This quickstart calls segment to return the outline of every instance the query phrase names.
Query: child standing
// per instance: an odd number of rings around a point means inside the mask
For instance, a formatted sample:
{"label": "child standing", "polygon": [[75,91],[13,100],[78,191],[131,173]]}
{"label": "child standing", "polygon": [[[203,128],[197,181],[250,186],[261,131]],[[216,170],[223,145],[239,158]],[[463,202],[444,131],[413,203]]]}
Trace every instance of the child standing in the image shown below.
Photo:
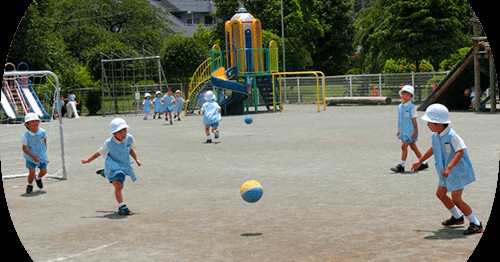
{"label": "child standing", "polygon": [[211,91],[207,91],[204,96],[205,102],[200,110],[203,115],[205,133],[207,137],[206,143],[212,143],[210,132],[210,126],[214,135],[215,139],[218,139],[219,135],[218,127],[221,120],[221,108],[215,100],[215,94]]}
{"label": "child standing", "polygon": [[174,118],[178,117],[177,118],[178,121],[181,121],[180,115],[183,109],[185,101],[182,97],[182,94],[180,90],[177,90],[175,93],[175,103],[176,105],[175,110],[175,114]]}
{"label": "child standing", "polygon": [[144,114],[143,120],[147,120],[149,115],[152,104],[151,97],[150,93],[145,93],[143,102],[142,103],[140,107],[140,108]]}
{"label": "child standing", "polygon": [[[21,136],[21,141],[23,154],[26,161],[26,167],[29,171],[28,176],[28,184],[26,188],[26,194],[32,193],[33,189],[33,180],[35,180],[38,188],[43,189],[43,184],[41,179],[47,172],[48,159],[47,152],[47,138],[46,131],[42,128],[39,127],[40,119],[36,113],[28,113],[24,118],[25,125],[28,130]],[[39,168],[39,172],[36,176],[36,168]]]}
{"label": "child standing", "polygon": [[167,93],[163,96],[162,102],[164,106],[165,118],[166,121],[170,121],[171,126],[173,124],[172,119],[172,115],[171,113],[173,110],[175,100],[173,96],[172,95],[172,91],[169,87],[169,89],[167,89]]}
{"label": "child standing", "polygon": [[[450,219],[443,221],[442,225],[447,227],[464,223],[464,218],[460,211],[466,216],[470,223],[469,227],[463,233],[467,235],[483,232],[482,223],[478,221],[470,206],[462,200],[462,193],[465,186],[475,181],[475,174],[464,142],[450,126],[449,113],[448,109],[444,105],[438,104],[434,104],[428,107],[422,119],[428,122],[427,125],[432,132],[431,138],[432,144],[431,148],[416,162],[412,164],[412,170],[418,170],[423,161],[434,155],[435,163],[439,179],[436,195],[452,215]],[[447,196],[447,192],[451,192],[451,198]]]}
{"label": "child standing", "polygon": [[115,196],[118,203],[118,211],[120,215],[131,215],[132,213],[124,202],[122,192],[124,185],[125,177],[129,175],[133,183],[136,180],[136,176],[131,166],[130,155],[135,160],[138,166],[142,166],[142,162],[138,158],[134,150],[135,146],[135,142],[133,136],[127,133],[127,128],[130,128],[122,118],[115,118],[110,123],[110,133],[113,135],[105,141],[103,146],[89,158],[80,160],[84,164],[89,163],[101,155],[105,155],[105,163],[104,174],[109,181],[114,186]]}
{"label": "child standing", "polygon": [[[411,101],[414,95],[414,88],[409,85],[405,85],[399,92],[402,102],[398,107],[398,127],[397,136],[402,142],[401,148],[402,152],[401,160],[399,164],[391,168],[391,170],[397,173],[404,172],[405,170],[405,163],[407,158],[408,152],[408,145],[418,158],[422,156],[415,142],[418,140],[418,130],[417,117],[418,117],[415,105]],[[424,161],[418,170],[423,170],[428,168],[428,164]]]}
{"label": "child standing", "polygon": [[158,114],[158,119],[161,119],[161,113],[163,112],[162,99],[161,95],[161,91],[156,91],[155,96],[154,100],[153,98],[153,102],[154,112],[153,119],[155,119],[157,114]]}

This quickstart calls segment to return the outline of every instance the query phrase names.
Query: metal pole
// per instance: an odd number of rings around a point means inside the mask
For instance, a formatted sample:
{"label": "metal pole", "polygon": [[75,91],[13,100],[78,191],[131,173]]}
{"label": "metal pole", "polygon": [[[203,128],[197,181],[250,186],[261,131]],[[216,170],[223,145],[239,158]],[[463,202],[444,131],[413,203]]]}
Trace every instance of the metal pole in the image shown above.
{"label": "metal pole", "polygon": [[[282,42],[283,62],[283,72],[286,72],[286,68],[285,49],[285,41],[284,26],[284,22],[283,5],[283,0],[280,1],[281,13],[281,24]],[[286,89],[286,76],[284,76],[284,85]]]}

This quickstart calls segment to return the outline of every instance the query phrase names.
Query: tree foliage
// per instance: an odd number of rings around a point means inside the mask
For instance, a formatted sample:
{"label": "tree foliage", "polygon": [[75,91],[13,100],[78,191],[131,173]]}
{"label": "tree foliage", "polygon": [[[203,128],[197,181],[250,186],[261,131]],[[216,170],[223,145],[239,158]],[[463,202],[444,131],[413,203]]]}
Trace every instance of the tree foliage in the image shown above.
{"label": "tree foliage", "polygon": [[426,59],[436,66],[444,59],[461,47],[470,45],[471,41],[468,35],[470,26],[469,20],[472,15],[472,11],[465,0],[401,0],[397,1],[387,0],[373,0],[371,6],[358,12],[356,22],[356,44],[362,47],[361,56],[364,62],[363,67],[365,71],[372,72],[380,70],[383,62],[391,58],[397,59],[406,58],[412,63],[418,64],[422,59]]}

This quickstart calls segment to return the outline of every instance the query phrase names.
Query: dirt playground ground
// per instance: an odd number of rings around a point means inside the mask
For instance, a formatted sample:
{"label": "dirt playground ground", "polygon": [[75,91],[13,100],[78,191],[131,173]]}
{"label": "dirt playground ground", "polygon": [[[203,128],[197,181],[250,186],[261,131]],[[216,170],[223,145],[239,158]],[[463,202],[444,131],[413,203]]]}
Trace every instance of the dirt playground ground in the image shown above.
{"label": "dirt playground ground", "polygon": [[[170,126],[163,120],[142,120],[142,116],[124,115],[137,144],[136,151],[144,166],[133,165],[139,180],[133,183],[127,178],[124,191],[125,202],[135,214],[127,217],[118,216],[112,186],[94,172],[103,167],[104,156],[85,166],[79,161],[95,152],[109,136],[109,123],[112,117],[86,117],[64,120],[64,129],[68,178],[64,181],[45,178],[45,187],[29,196],[24,195],[26,178],[3,179],[3,188],[13,224],[24,247],[34,261],[444,261],[466,261],[484,234],[465,236],[461,233],[468,225],[444,229],[440,223],[451,215],[435,196],[438,178],[431,158],[429,170],[394,174],[388,169],[398,163],[401,154],[400,141],[396,138],[397,106],[361,106],[331,107],[317,114],[315,105],[285,105],[284,112],[253,115],[254,123],[246,126],[243,116],[224,117],[220,126],[221,137],[214,144],[205,144],[201,115],[188,116]],[[466,142],[478,180],[465,188],[463,197],[486,228],[497,186],[500,132],[499,114],[476,114],[465,112],[452,112],[451,125]],[[21,125],[1,125],[2,173],[17,172],[3,169],[10,154],[21,154],[19,138],[25,128]],[[260,181],[264,189],[263,199],[253,204],[244,202],[239,195],[239,186],[250,178]],[[430,146],[430,131],[419,117],[420,135],[418,145],[423,154]],[[407,163],[417,160],[411,151]],[[16,152],[4,151],[14,147]]]}

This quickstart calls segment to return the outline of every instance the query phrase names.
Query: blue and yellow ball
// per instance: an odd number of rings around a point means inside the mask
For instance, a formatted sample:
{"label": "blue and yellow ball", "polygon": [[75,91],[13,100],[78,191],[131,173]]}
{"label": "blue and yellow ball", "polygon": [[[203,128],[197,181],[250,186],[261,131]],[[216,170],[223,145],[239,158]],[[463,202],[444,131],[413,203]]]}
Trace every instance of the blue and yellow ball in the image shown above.
{"label": "blue and yellow ball", "polygon": [[261,198],[263,194],[263,188],[259,182],[255,180],[248,180],[250,181],[246,181],[241,187],[240,190],[240,194],[243,199],[247,202],[252,203],[254,203],[261,199]]}

